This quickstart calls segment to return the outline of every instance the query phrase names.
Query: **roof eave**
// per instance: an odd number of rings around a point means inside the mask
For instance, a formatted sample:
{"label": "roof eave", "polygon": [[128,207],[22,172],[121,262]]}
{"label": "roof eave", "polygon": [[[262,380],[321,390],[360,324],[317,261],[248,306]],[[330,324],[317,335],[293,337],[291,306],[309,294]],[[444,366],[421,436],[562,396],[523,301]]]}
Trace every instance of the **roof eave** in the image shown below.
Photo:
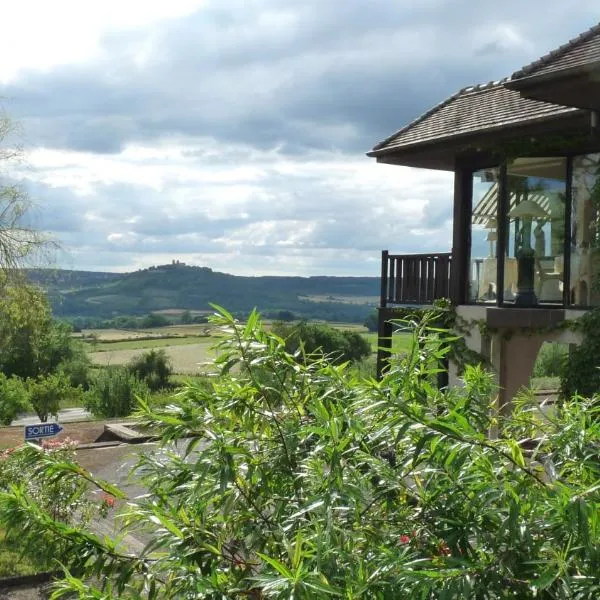
{"label": "roof eave", "polygon": [[595,71],[600,72],[600,60],[596,60],[582,65],[578,65],[573,67],[569,67],[558,70],[524,76],[517,79],[510,79],[504,85],[509,89],[521,92],[532,88],[538,85],[551,82],[556,82],[561,80],[588,74]]}
{"label": "roof eave", "polygon": [[365,154],[369,157],[377,158],[392,154],[402,154],[416,150],[422,151],[435,148],[436,146],[450,144],[470,139],[475,140],[490,133],[505,130],[517,130],[548,121],[552,121],[562,119],[565,115],[574,116],[583,111],[582,109],[571,107],[564,107],[564,111],[550,115],[545,115],[534,119],[530,119],[524,122],[506,123],[475,131],[471,131],[407,144],[399,146],[381,147],[376,146],[370,151]]}

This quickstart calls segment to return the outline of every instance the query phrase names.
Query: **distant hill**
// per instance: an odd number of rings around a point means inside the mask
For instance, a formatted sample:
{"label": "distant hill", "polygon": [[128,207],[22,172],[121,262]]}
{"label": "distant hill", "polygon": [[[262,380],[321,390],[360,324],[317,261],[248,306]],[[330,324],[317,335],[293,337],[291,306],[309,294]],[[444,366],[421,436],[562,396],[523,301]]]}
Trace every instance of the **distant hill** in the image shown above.
{"label": "distant hill", "polygon": [[62,270],[32,270],[28,272],[29,279],[47,290],[55,315],[62,317],[90,317],[109,318],[121,315],[138,315],[170,309],[199,310],[210,310],[209,303],[216,303],[234,312],[247,312],[256,307],[265,314],[283,310],[292,311],[300,317],[347,321],[360,321],[371,311],[379,295],[379,277],[279,277],[275,276],[257,277],[236,276],[214,271],[209,268],[189,266],[182,264],[170,264],[123,274]]}

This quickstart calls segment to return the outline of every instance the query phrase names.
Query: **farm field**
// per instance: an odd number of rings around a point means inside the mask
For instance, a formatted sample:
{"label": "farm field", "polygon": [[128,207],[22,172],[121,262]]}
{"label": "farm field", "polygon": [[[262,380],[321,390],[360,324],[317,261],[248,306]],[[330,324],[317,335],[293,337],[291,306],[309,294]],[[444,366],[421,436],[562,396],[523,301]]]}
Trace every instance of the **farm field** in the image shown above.
{"label": "farm field", "polygon": [[127,340],[155,338],[166,338],[210,335],[211,331],[211,326],[206,324],[190,324],[188,325],[175,325],[157,328],[141,329],[86,329],[74,336],[86,341],[113,342]]}
{"label": "farm field", "polygon": [[163,348],[174,346],[197,344],[203,339],[209,341],[212,339],[208,336],[182,337],[160,338],[141,338],[130,340],[126,339],[119,341],[106,341],[94,344],[90,343],[91,351],[95,353],[100,352],[110,352],[118,350],[133,350],[140,349]]}
{"label": "farm field", "polygon": [[[163,347],[170,359],[175,374],[199,374],[211,370],[210,365],[202,364],[211,361],[213,357],[212,347],[214,340],[207,338],[205,342],[188,343],[176,345],[168,345]],[[89,353],[90,358],[94,364],[105,366],[110,365],[119,365],[127,363],[135,357],[140,355],[147,351],[149,347],[140,347],[133,349],[107,349]]]}

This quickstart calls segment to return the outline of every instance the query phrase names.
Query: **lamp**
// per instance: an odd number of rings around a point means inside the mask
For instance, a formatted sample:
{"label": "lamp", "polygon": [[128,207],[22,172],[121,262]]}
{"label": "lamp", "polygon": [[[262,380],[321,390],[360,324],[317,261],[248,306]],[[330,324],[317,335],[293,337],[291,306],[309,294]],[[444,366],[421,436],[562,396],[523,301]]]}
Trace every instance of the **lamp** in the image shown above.
{"label": "lamp", "polygon": [[489,254],[489,258],[494,258],[495,253],[494,252],[494,242],[497,241],[497,232],[495,231],[497,227],[497,222],[495,218],[491,216],[488,220],[484,228],[489,230],[486,239],[489,242],[490,246]]}
{"label": "lamp", "polygon": [[524,306],[534,306],[538,303],[534,290],[534,272],[535,254],[531,244],[531,231],[533,219],[548,219],[549,215],[533,200],[526,199],[515,206],[508,215],[511,220],[520,220],[523,224],[518,232],[515,253],[517,260],[517,291],[514,304]]}
{"label": "lamp", "polygon": [[488,241],[490,245],[489,250],[489,258],[494,258],[495,253],[494,252],[494,244],[497,240],[497,232],[495,231],[489,231],[486,238],[486,241]]}

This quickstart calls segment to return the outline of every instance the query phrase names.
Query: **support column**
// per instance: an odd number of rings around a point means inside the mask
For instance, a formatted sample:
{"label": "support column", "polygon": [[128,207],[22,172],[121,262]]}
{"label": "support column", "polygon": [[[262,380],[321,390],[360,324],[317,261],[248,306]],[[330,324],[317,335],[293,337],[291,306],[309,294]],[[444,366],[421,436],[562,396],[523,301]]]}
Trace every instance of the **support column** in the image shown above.
{"label": "support column", "polygon": [[540,336],[530,335],[532,336],[514,335],[508,339],[504,339],[503,332],[500,331],[493,336],[491,357],[493,366],[496,373],[499,387],[498,398],[498,409],[501,414],[508,415],[512,409],[512,401],[522,388],[529,386],[529,382],[540,348],[544,341]]}
{"label": "support column", "polygon": [[455,168],[454,182],[453,219],[452,266],[450,276],[450,296],[452,303],[456,306],[463,304],[467,301],[467,289],[470,278],[469,271],[469,257],[471,241],[470,221],[471,217],[472,189],[472,172],[457,164]]}
{"label": "support column", "polygon": [[393,325],[389,322],[390,316],[390,309],[378,308],[378,345],[377,352],[376,373],[377,379],[381,379],[382,375],[389,367],[389,363],[392,353],[392,339]]}

